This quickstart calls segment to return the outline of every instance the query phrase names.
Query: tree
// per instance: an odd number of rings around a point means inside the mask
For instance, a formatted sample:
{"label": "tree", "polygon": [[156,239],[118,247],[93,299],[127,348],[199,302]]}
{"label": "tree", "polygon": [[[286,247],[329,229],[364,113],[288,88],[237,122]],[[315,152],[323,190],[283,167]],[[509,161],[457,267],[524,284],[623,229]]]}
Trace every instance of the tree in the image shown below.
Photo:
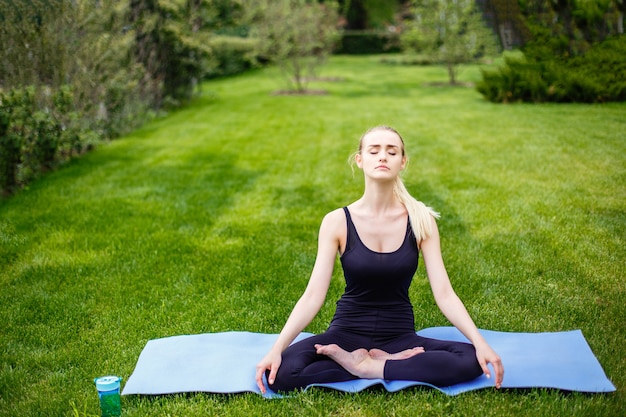
{"label": "tree", "polygon": [[562,0],[527,0],[519,7],[532,36],[523,49],[526,53],[530,52],[535,55],[539,51],[543,57],[551,55],[559,56],[564,59],[586,53],[595,43],[600,42],[611,36],[623,35],[623,21],[626,10],[626,0],[604,0],[584,1]]}
{"label": "tree", "polygon": [[10,193],[39,175],[87,151],[104,139],[114,138],[138,126],[153,114],[149,109],[160,109],[165,98],[168,104],[176,105],[191,97],[195,86],[215,63],[215,53],[209,40],[215,30],[240,26],[241,0],[0,0],[0,192]]}
{"label": "tree", "polygon": [[401,9],[401,4],[404,0],[340,0],[339,3],[342,15],[346,20],[346,30],[353,30],[384,29],[394,22],[396,13]]}
{"label": "tree", "polygon": [[210,21],[213,10],[211,0],[130,0],[130,11],[129,19],[135,35],[134,53],[136,58],[145,68],[151,77],[151,81],[161,85],[166,99],[175,105],[190,98],[198,81],[206,74],[211,52],[208,43],[210,32],[206,26],[206,22]]}
{"label": "tree", "polygon": [[531,37],[523,18],[518,0],[476,0],[478,6],[483,12],[488,25],[499,35],[500,45],[503,50],[511,50],[521,47]]}
{"label": "tree", "polygon": [[336,3],[328,0],[321,4],[316,1],[298,0],[249,0],[248,8],[252,27],[251,35],[259,39],[260,55],[266,59],[277,64],[286,76],[289,90],[294,90],[301,93],[306,90],[307,81],[316,75],[316,71],[332,51],[338,36],[338,16]]}
{"label": "tree", "polygon": [[473,62],[479,57],[495,54],[497,50],[495,34],[485,24],[473,0],[415,0],[412,5],[412,12],[413,20],[408,23],[409,29],[403,34],[401,39],[404,49],[427,55],[437,62],[443,63],[447,67],[449,78],[449,83],[454,86],[457,82],[457,72],[460,64]]}

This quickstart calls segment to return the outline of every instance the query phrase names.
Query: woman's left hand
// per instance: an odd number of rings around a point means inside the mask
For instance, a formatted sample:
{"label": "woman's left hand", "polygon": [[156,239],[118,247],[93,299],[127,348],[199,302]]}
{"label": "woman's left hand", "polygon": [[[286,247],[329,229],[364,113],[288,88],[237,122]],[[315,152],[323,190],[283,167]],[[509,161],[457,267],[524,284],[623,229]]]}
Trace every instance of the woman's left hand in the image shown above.
{"label": "woman's left hand", "polygon": [[495,384],[496,388],[500,389],[503,380],[504,370],[500,356],[488,345],[486,344],[476,348],[476,356],[479,363],[483,371],[487,378],[491,378],[491,374],[490,370],[487,365],[489,363],[493,366],[495,373]]}

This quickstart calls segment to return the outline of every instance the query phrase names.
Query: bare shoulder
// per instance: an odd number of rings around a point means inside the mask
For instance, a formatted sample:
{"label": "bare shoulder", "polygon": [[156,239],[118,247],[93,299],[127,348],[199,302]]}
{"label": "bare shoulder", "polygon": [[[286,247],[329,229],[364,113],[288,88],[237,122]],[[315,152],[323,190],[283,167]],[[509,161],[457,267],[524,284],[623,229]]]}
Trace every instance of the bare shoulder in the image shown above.
{"label": "bare shoulder", "polygon": [[428,251],[431,247],[438,251],[440,251],[440,236],[435,216],[430,216],[431,229],[429,235],[426,239],[419,241],[418,239],[418,246],[423,252]]}
{"label": "bare shoulder", "polygon": [[321,228],[329,231],[333,231],[338,232],[345,228],[346,219],[345,214],[342,208],[338,208],[326,214],[323,218]]}
{"label": "bare shoulder", "polygon": [[321,245],[324,241],[325,242],[336,250],[342,252],[345,247],[346,236],[347,232],[346,218],[343,209],[339,208],[328,213],[324,216],[319,232],[319,241]]}

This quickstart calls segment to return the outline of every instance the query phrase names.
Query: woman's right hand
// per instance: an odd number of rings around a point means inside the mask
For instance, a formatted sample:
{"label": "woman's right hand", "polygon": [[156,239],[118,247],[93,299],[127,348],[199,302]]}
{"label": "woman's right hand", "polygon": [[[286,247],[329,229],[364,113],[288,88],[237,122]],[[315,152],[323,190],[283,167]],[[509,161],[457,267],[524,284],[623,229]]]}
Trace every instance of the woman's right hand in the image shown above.
{"label": "woman's right hand", "polygon": [[268,370],[270,371],[268,377],[268,384],[272,385],[273,384],[278,370],[280,366],[282,361],[282,357],[281,353],[275,353],[274,351],[270,351],[256,366],[256,381],[259,388],[262,394],[266,394],[266,388],[263,382],[263,374]]}

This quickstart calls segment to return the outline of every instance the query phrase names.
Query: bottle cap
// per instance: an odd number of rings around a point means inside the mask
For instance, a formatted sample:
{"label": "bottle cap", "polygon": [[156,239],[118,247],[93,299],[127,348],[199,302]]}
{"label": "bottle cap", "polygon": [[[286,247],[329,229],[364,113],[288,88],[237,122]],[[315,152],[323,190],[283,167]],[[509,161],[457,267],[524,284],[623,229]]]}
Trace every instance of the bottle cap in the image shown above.
{"label": "bottle cap", "polygon": [[103,377],[99,377],[94,380],[97,390],[102,392],[106,391],[110,391],[119,389],[120,385],[121,378],[116,376],[105,376]]}

